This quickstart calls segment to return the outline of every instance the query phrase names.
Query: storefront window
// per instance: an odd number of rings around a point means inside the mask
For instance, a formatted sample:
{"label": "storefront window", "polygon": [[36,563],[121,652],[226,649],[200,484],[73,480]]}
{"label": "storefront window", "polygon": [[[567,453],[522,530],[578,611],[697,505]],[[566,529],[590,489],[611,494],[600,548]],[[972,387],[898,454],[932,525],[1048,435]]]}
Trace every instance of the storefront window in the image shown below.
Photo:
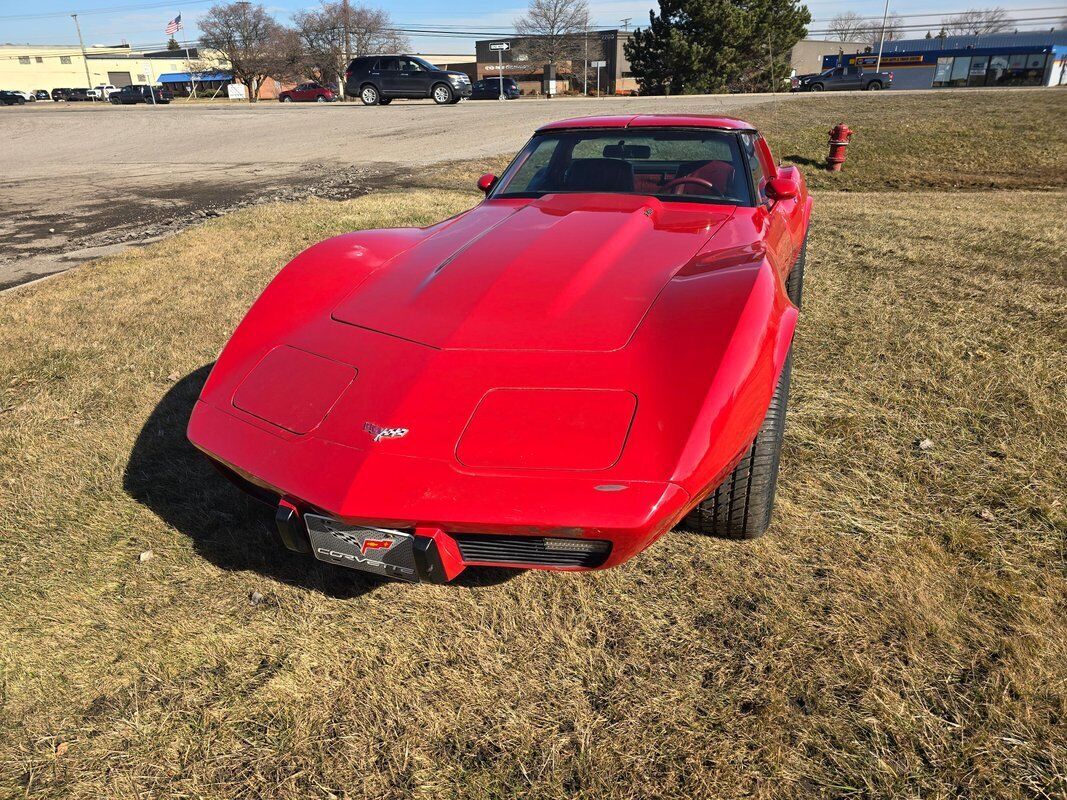
{"label": "storefront window", "polygon": [[970,57],[956,57],[954,61],[950,78],[950,85],[955,86],[962,86],[966,84],[967,77],[971,59]]}
{"label": "storefront window", "polygon": [[933,82],[934,87],[949,85],[953,59],[950,57],[942,57],[938,59]]}
{"label": "storefront window", "polygon": [[967,86],[981,86],[985,85],[988,56],[976,56],[972,57],[968,75]]}

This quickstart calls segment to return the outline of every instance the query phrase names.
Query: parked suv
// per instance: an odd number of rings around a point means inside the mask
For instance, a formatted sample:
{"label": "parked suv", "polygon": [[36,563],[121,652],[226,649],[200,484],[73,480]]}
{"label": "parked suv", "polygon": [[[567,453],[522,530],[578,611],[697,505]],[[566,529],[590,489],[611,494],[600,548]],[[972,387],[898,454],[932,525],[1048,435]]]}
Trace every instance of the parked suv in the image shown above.
{"label": "parked suv", "polygon": [[515,80],[511,78],[505,78],[493,77],[477,81],[473,84],[471,99],[475,100],[484,99],[499,99],[501,95],[501,81],[504,99],[517,99],[520,95],[520,90]]}
{"label": "parked suv", "polygon": [[387,104],[396,98],[431,98],[439,105],[452,104],[471,95],[471,81],[464,72],[442,70],[419,57],[410,55],[381,55],[356,58],[349,65],[345,75],[345,96],[359,97],[365,105]]}
{"label": "parked suv", "polygon": [[70,92],[73,91],[69,88],[54,88],[51,93],[52,100],[58,102],[67,100]]}
{"label": "parked suv", "polygon": [[292,89],[281,92],[279,96],[279,102],[317,102],[322,103],[335,101],[335,95],[333,91],[315,82],[307,82],[298,85]]}
{"label": "parked suv", "polygon": [[140,103],[153,104],[152,93],[155,92],[155,104],[168,104],[174,98],[170,91],[156,87],[151,88],[143,83],[125,86],[111,94],[108,99],[110,103],[115,105],[124,104],[135,104]]}

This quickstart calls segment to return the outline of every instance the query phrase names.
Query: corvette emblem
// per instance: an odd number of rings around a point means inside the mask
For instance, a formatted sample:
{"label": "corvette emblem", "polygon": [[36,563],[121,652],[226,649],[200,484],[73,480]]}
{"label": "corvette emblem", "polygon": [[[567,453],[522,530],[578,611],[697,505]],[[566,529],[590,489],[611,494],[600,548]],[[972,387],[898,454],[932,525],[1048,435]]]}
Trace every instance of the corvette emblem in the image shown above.
{"label": "corvette emblem", "polygon": [[374,441],[377,442],[386,439],[402,438],[408,434],[409,429],[396,427],[392,428],[385,428],[370,422],[365,422],[363,426],[364,431],[371,435]]}
{"label": "corvette emblem", "polygon": [[362,554],[366,555],[368,550],[390,550],[395,542],[392,538],[372,539],[368,538],[363,541],[360,550]]}

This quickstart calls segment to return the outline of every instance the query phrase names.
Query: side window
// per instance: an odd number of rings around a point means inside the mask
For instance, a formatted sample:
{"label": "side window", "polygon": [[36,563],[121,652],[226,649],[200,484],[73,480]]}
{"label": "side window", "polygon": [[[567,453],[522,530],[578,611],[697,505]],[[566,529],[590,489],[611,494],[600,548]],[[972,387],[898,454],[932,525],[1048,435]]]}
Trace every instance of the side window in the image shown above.
{"label": "side window", "polygon": [[767,181],[767,172],[762,160],[756,134],[750,133],[742,133],[741,138],[743,155],[748,163],[752,178],[753,185],[760,202],[766,201],[765,188]]}
{"label": "side window", "polygon": [[400,67],[399,60],[398,58],[381,58],[379,61],[379,69],[382,71],[399,71]]}

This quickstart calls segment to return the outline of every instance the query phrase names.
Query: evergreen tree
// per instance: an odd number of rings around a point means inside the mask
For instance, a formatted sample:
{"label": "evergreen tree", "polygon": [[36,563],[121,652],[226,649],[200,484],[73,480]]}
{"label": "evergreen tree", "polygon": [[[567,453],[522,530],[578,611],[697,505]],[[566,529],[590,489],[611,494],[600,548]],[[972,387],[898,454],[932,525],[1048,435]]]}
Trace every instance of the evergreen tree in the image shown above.
{"label": "evergreen tree", "polygon": [[650,12],[650,26],[646,29],[639,29],[624,49],[643,94],[671,94],[777,90],[789,72],[789,52],[804,35],[811,16],[807,8],[794,0],[660,0],[660,13]]}

